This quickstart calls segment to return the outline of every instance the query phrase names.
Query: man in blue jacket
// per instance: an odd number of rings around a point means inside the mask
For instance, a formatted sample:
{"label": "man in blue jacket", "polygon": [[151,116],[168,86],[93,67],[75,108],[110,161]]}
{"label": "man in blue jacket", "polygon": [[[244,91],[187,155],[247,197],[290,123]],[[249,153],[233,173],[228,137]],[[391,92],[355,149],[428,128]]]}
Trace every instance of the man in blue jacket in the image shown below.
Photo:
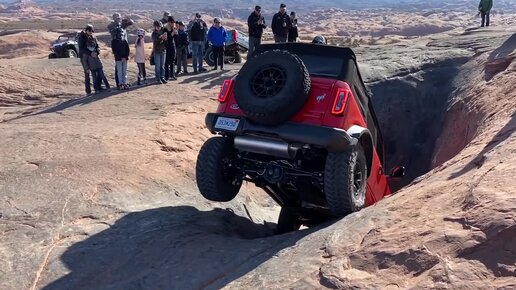
{"label": "man in blue jacket", "polygon": [[215,65],[213,70],[217,70],[217,65],[220,64],[221,71],[223,69],[224,59],[224,53],[225,45],[227,34],[225,28],[221,24],[221,20],[218,18],[214,18],[214,25],[210,29],[208,33],[208,41],[212,44],[212,48],[214,57],[214,61]]}

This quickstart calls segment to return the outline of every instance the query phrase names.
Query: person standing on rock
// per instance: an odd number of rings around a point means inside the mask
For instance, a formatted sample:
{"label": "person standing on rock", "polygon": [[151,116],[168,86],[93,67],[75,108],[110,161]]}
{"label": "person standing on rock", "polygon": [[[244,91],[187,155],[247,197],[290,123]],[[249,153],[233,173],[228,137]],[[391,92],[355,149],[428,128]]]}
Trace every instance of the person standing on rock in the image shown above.
{"label": "person standing on rock", "polygon": [[176,74],[182,73],[181,72],[181,66],[183,69],[183,74],[188,74],[187,65],[187,58],[189,41],[188,40],[188,36],[185,30],[185,26],[183,22],[178,22],[178,35],[176,44],[177,46],[177,67]]}
{"label": "person standing on rock", "polygon": [[156,20],[153,24],[154,28],[152,35],[153,45],[153,54],[155,69],[155,75],[157,83],[166,84],[167,82],[165,79],[165,67],[166,53],[167,33],[162,29],[162,25],[160,21]]}
{"label": "person standing on rock", "polygon": [[170,80],[168,79],[177,80],[177,79],[174,73],[174,69],[176,60],[176,46],[178,31],[176,26],[176,22],[173,16],[168,16],[167,22],[163,29],[167,35],[166,51],[165,70],[165,80]]}
{"label": "person standing on rock", "polygon": [[192,64],[194,73],[207,71],[203,67],[204,49],[206,37],[207,29],[208,31],[207,25],[202,19],[200,14],[196,12],[194,19],[189,23],[188,28],[188,32],[192,50]]}
{"label": "person standing on rock", "polygon": [[141,28],[137,30],[137,39],[135,43],[135,61],[137,64],[138,68],[137,85],[141,85],[143,79],[143,84],[147,84],[146,76],[145,57],[145,30]]}
{"label": "person standing on rock", "polygon": [[215,17],[213,26],[210,29],[208,33],[208,40],[212,45],[213,54],[214,58],[214,66],[213,70],[217,70],[217,66],[220,65],[220,69],[223,70],[224,62],[224,55],[225,45],[227,34],[226,29],[222,26],[220,18]]}
{"label": "person standing on rock", "polygon": [[114,38],[111,43],[112,50],[115,57],[116,65],[116,71],[119,83],[118,88],[121,90],[126,89],[129,87],[127,79],[127,67],[130,50],[129,45],[127,41],[123,36],[124,32],[121,27],[116,27],[114,34]]}
{"label": "person standing on rock", "polygon": [[93,28],[89,31],[87,40],[87,44],[86,44],[88,52],[83,55],[87,60],[88,66],[93,78],[93,86],[95,90],[95,93],[99,93],[103,91],[101,86],[103,81],[105,82],[106,90],[110,88],[109,84],[106,79],[104,73],[103,69],[103,65],[99,55],[100,53],[100,48],[97,40],[94,34]]}
{"label": "person standing on rock", "polygon": [[297,26],[298,20],[294,11],[293,10],[290,14],[291,24],[288,31],[288,42],[297,42],[298,34],[298,28]]}
{"label": "person standing on rock", "polygon": [[88,35],[92,34],[94,29],[92,25],[88,24],[83,31],[80,32],[78,37],[79,57],[83,68],[84,76],[85,91],[87,95],[91,95],[91,86],[90,73],[90,69],[88,65],[87,57],[89,53],[87,46]]}
{"label": "person standing on rock", "polygon": [[265,19],[261,12],[261,7],[257,5],[254,11],[249,15],[248,20],[249,45],[249,49],[247,55],[247,60],[253,54],[256,49],[261,43],[264,28],[266,29]]}
{"label": "person standing on rock", "polygon": [[479,12],[481,15],[481,27],[488,26],[490,25],[490,11],[492,7],[493,3],[492,0],[480,0],[479,6],[478,8]]}
{"label": "person standing on rock", "polygon": [[[107,28],[111,35],[112,42],[115,37],[116,34],[120,32],[120,28],[121,29],[122,35],[122,39],[125,39],[126,43],[128,41],[126,28],[134,24],[134,21],[128,17],[122,19],[122,17],[120,13],[114,13],[112,17],[113,21],[109,24]],[[120,89],[120,84],[118,76],[117,67],[115,64],[115,80],[117,88]]]}
{"label": "person standing on rock", "polygon": [[271,27],[274,35],[274,39],[275,43],[283,43],[287,42],[288,31],[292,24],[291,19],[287,13],[286,5],[281,3],[279,12],[274,15],[272,20]]}

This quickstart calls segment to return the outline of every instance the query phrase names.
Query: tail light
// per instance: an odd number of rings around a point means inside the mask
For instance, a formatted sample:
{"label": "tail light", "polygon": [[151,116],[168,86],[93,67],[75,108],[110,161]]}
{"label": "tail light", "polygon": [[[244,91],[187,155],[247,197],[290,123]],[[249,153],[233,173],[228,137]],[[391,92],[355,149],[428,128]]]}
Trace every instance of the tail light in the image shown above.
{"label": "tail light", "polygon": [[233,84],[233,80],[225,80],[222,85],[221,89],[218,96],[218,101],[221,103],[225,102],[231,91],[232,86]]}
{"label": "tail light", "polygon": [[344,112],[350,91],[346,89],[339,88],[337,91],[331,113],[334,115],[340,115]]}
{"label": "tail light", "polygon": [[232,33],[232,37],[234,42],[238,42],[238,33],[235,29]]}

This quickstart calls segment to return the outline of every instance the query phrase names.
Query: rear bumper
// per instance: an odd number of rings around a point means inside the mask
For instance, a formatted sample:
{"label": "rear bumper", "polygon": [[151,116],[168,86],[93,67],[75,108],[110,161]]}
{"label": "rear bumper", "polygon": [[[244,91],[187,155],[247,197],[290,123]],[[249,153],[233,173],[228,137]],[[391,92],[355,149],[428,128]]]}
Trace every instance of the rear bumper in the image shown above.
{"label": "rear bumper", "polygon": [[[240,136],[248,134],[253,135],[260,135],[278,138],[290,144],[296,143],[302,145],[307,144],[326,149],[331,152],[343,151],[356,144],[358,140],[352,137],[344,130],[335,128],[294,123],[289,122],[276,126],[266,126],[255,124],[247,120],[245,117],[212,113],[208,113],[205,119],[206,127],[213,133],[223,133],[235,136]],[[218,117],[224,117],[238,119],[240,120],[237,129],[233,131],[215,128],[215,125]]]}

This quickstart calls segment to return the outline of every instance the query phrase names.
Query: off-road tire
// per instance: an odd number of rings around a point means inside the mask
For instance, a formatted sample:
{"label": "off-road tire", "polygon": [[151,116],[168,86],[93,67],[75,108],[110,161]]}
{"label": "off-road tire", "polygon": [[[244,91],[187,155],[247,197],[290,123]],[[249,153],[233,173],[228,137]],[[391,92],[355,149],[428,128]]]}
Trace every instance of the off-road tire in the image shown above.
{"label": "off-road tire", "polygon": [[242,63],[242,57],[240,52],[238,51],[236,51],[235,54],[234,63]]}
{"label": "off-road tire", "polygon": [[299,214],[294,213],[292,210],[286,207],[282,207],[279,216],[275,232],[277,234],[283,234],[285,233],[299,230],[302,224],[299,218]]}
{"label": "off-road tire", "polygon": [[48,59],[53,59],[57,58],[57,55],[55,53],[51,53],[48,55]]}
{"label": "off-road tire", "polygon": [[78,56],[76,51],[72,49],[66,49],[64,53],[65,58],[77,58]]}
{"label": "off-road tire", "polygon": [[246,62],[240,71],[235,82],[235,99],[239,106],[250,120],[258,124],[269,125],[275,125],[280,124],[290,119],[301,110],[308,99],[311,86],[311,80],[307,69],[301,59],[297,56],[287,51],[277,50],[271,50],[257,55]]}
{"label": "off-road tire", "polygon": [[[326,160],[324,175],[324,187],[325,195],[328,207],[335,216],[342,217],[365,207],[365,201],[367,177],[367,163],[365,153],[361,145],[357,144],[354,148],[341,152],[328,153]],[[356,171],[361,170],[361,182],[357,190],[355,189]]]}
{"label": "off-road tire", "polygon": [[208,66],[213,66],[215,65],[213,51],[212,47],[211,46],[207,48],[204,57],[204,59]]}
{"label": "off-road tire", "polygon": [[206,141],[199,152],[196,167],[196,180],[199,191],[205,198],[212,201],[225,202],[232,200],[238,193],[242,184],[243,178],[236,175],[228,177],[228,175],[233,168],[226,168],[225,160],[233,160],[236,156],[236,151],[233,145],[233,140],[225,137],[212,137]]}

